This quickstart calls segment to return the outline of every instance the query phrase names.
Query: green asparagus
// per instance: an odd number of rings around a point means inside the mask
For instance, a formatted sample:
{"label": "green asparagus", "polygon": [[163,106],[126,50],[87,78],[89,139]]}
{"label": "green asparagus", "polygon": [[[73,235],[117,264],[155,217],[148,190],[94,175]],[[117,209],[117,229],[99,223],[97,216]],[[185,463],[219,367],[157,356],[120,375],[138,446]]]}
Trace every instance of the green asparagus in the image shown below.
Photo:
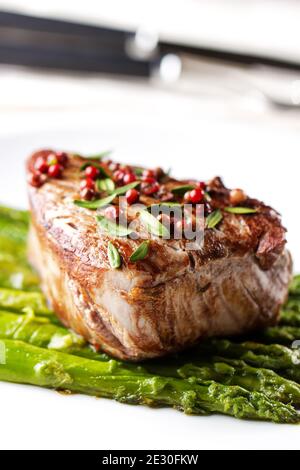
{"label": "green asparagus", "polygon": [[13,313],[0,310],[0,338],[15,339],[24,341],[37,346],[52,349],[62,350],[66,349],[70,350],[73,348],[81,347],[86,344],[85,340],[79,336],[65,328],[56,325],[51,323],[48,318],[35,316],[29,308],[23,315],[18,315]]}
{"label": "green asparagus", "polygon": [[194,377],[202,381],[215,381],[227,385],[236,385],[251,391],[255,391],[263,393],[270,398],[274,400],[278,400],[284,403],[300,404],[300,386],[296,383],[290,380],[285,379],[273,371],[268,369],[252,367],[248,365],[243,361],[225,358],[212,357],[207,361],[188,363],[179,366],[175,364],[170,364],[166,365],[166,360],[161,364],[152,365],[147,363],[144,366],[148,372],[166,376],[171,376],[185,378]]}
{"label": "green asparagus", "polygon": [[0,230],[1,238],[7,238],[20,243],[25,243],[27,238],[28,229],[27,226],[21,224],[13,220],[11,220],[5,217],[0,217]]}
{"label": "green asparagus", "polygon": [[297,276],[294,276],[293,280],[290,286],[289,291],[290,296],[296,296],[300,297],[300,275],[295,275]]}
{"label": "green asparagus", "polygon": [[23,226],[28,227],[29,223],[29,212],[27,211],[9,208],[4,206],[0,205],[0,218],[5,218],[20,225],[25,225]]}
{"label": "green asparagus", "polygon": [[270,344],[274,343],[283,344],[289,346],[295,341],[300,339],[300,327],[281,325],[282,326],[269,327],[256,334],[255,339],[256,341],[260,340],[262,342]]}
{"label": "green asparagus", "polygon": [[39,290],[39,279],[27,262],[27,253],[26,243],[29,220],[29,216],[27,211],[20,211],[0,206],[0,287],[33,291]]}
{"label": "green asparagus", "polygon": [[193,360],[198,357],[204,355],[221,355],[226,357],[239,359],[254,367],[270,369],[276,371],[276,373],[290,380],[300,384],[300,347],[290,348],[283,345],[275,344],[269,344],[269,345],[251,342],[235,343],[229,340],[212,339],[208,342],[204,343],[198,345],[193,354]]}
{"label": "green asparagus", "polygon": [[38,292],[28,292],[10,289],[0,288],[0,309],[6,309],[14,311],[20,311],[25,308],[32,308],[37,314],[49,317],[54,320],[56,318],[53,313],[48,307],[45,298],[42,293]]}
{"label": "green asparagus", "polygon": [[295,368],[286,369],[279,371],[279,372],[282,376],[287,378],[287,379],[295,382],[299,384],[300,384],[300,374],[299,365],[298,368],[293,367]]}
{"label": "green asparagus", "polygon": [[[86,343],[84,339],[66,328],[51,322],[51,318],[43,317],[34,315],[32,309],[26,308],[22,315],[6,311],[0,310],[0,339],[10,339],[21,340],[29,344],[45,348],[63,351],[72,354],[95,360],[104,361],[110,360],[106,354],[97,353]],[[135,366],[137,371],[138,366]]]}
{"label": "green asparagus", "polygon": [[1,340],[2,345],[1,349],[5,348],[5,363],[0,365],[0,380],[22,383],[63,390],[116,399],[120,402],[134,404],[145,404],[153,406],[172,406],[183,411],[188,414],[200,414],[221,413],[244,419],[252,419],[267,420],[279,423],[299,423],[298,413],[292,407],[270,399],[258,392],[249,392],[239,387],[222,385],[217,383],[199,384],[194,379],[186,380],[148,375],[137,376],[121,366],[113,360],[106,362],[98,362],[36,347],[19,341],[7,340]]}
{"label": "green asparagus", "polygon": [[11,261],[15,261],[16,264],[27,264],[26,255],[27,249],[25,243],[16,242],[15,240],[2,236],[1,231],[0,232],[0,247],[1,259],[5,260],[9,259]]}
{"label": "green asparagus", "polygon": [[28,231],[28,219],[29,217],[27,212],[25,212],[7,208],[0,206],[0,250],[1,254],[0,263],[0,270],[2,270],[2,262],[7,260],[7,256],[10,255],[11,261],[13,261],[27,265],[26,256],[26,243]]}
{"label": "green asparagus", "polygon": [[285,346],[276,344],[266,345],[252,342],[236,343],[226,339],[211,339],[211,340],[201,343],[189,353],[193,358],[193,360],[203,358],[203,355],[209,356],[213,355],[217,355],[226,357],[239,359],[254,367],[259,367],[274,370],[278,370],[292,368],[298,368],[297,364],[300,364],[300,349],[290,349]]}
{"label": "green asparagus", "polygon": [[280,325],[285,326],[287,326],[300,327],[300,313],[296,311],[292,310],[282,310],[281,315]]}
{"label": "green asparagus", "polygon": [[33,272],[30,267],[23,263],[16,263],[9,254],[5,258],[0,254],[0,287],[14,289],[21,289],[27,291],[38,291],[41,289],[39,287],[40,281],[36,273]]}
{"label": "green asparagus", "polygon": [[[226,359],[211,358],[211,362],[184,365],[180,367],[176,362],[168,365],[145,363],[143,367],[135,364],[123,364],[123,366],[139,374],[146,372],[172,377],[183,378],[195,377],[205,381],[215,381],[228,385],[237,385],[252,391],[264,392],[269,398],[287,403],[300,403],[300,386],[286,380],[269,370],[253,368],[240,361],[233,361]],[[84,340],[65,328],[50,323],[48,319],[36,316],[32,313],[22,316],[8,312],[0,311],[0,338],[20,340],[36,346],[58,350],[71,354],[99,361],[109,361],[109,356],[95,352],[86,344]]]}
{"label": "green asparagus", "polygon": [[290,297],[284,308],[284,310],[293,311],[299,314],[300,316],[300,301],[294,297]]}

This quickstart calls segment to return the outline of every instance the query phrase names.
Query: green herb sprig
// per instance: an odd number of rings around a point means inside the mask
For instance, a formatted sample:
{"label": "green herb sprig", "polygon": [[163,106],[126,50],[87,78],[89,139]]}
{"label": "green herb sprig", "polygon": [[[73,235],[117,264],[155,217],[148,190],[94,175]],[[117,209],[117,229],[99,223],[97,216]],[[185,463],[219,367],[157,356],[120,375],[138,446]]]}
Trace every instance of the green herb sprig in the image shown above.
{"label": "green herb sprig", "polygon": [[148,231],[152,234],[159,237],[169,238],[170,237],[170,233],[168,229],[161,223],[150,213],[146,210],[142,210],[144,211],[141,211],[139,217],[143,225],[145,225]]}
{"label": "green herb sprig", "polygon": [[114,237],[124,237],[128,236],[134,232],[130,229],[124,226],[117,224],[114,222],[99,214],[96,218],[101,229],[102,229],[110,235]]}
{"label": "green herb sprig", "polygon": [[208,229],[211,229],[215,227],[222,221],[223,217],[223,216],[220,210],[218,209],[209,214],[208,217],[206,219],[206,225]]}
{"label": "green herb sprig", "polygon": [[132,262],[136,262],[145,259],[148,254],[149,250],[150,242],[151,241],[147,240],[143,242],[142,242],[140,246],[133,252],[130,258],[131,263]]}
{"label": "green herb sprig", "polygon": [[96,181],[96,185],[97,189],[101,192],[106,192],[110,193],[114,191],[115,189],[115,185],[114,181],[110,178],[106,178],[104,179],[99,179]]}
{"label": "green herb sprig", "polygon": [[113,194],[104,198],[92,201],[76,200],[75,199],[74,204],[80,207],[93,210],[104,207],[109,204],[114,200],[116,196]]}
{"label": "green herb sprig", "polygon": [[108,244],[108,248],[107,252],[109,261],[112,268],[114,269],[118,269],[121,265],[121,257],[119,252],[112,242],[109,242]]}
{"label": "green herb sprig", "polygon": [[257,213],[257,209],[244,207],[236,206],[238,207],[226,207],[224,210],[229,213],[236,214],[252,214]]}
{"label": "green herb sprig", "polygon": [[95,210],[99,208],[101,208],[111,203],[115,198],[116,197],[125,194],[129,189],[133,189],[134,188],[140,184],[141,183],[137,181],[129,184],[116,189],[112,191],[110,195],[104,198],[91,201],[76,200],[75,199],[74,204],[80,207]]}
{"label": "green herb sprig", "polygon": [[181,195],[188,191],[195,189],[195,185],[183,185],[176,187],[171,190],[172,193]]}

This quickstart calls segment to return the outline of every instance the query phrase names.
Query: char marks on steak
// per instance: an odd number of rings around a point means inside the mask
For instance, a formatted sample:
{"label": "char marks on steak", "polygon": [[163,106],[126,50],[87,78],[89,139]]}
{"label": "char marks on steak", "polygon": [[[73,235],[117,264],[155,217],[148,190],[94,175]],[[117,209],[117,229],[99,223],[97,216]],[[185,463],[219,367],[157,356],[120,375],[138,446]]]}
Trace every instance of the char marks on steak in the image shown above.
{"label": "char marks on steak", "polygon": [[[185,241],[152,239],[148,256],[137,263],[131,263],[129,258],[141,242],[127,238],[113,238],[108,234],[101,234],[93,211],[75,205],[74,200],[79,198],[82,158],[69,155],[69,161],[60,179],[49,179],[40,187],[29,186],[29,196],[32,219],[29,243],[30,260],[40,274],[44,291],[55,312],[64,324],[83,336],[92,344],[121,359],[138,360],[157,357],[189,347],[204,337],[240,334],[277,323],[280,308],[286,298],[292,270],[291,258],[285,247],[285,230],[277,213],[271,208],[256,200],[247,197],[242,206],[258,208],[258,212],[250,216],[223,212],[223,221],[214,229],[206,229],[203,248],[190,252]],[[210,196],[212,209],[223,209],[230,204],[230,192],[223,184],[220,178],[214,178],[207,186]],[[123,265],[118,271],[111,268],[107,254],[108,241],[112,241],[122,255]],[[172,188],[184,183],[162,174],[162,189],[159,194],[172,196]],[[33,170],[35,160],[50,151],[40,151],[31,156],[27,163],[27,169],[29,173]],[[150,204],[158,200],[147,196],[141,202]]]}

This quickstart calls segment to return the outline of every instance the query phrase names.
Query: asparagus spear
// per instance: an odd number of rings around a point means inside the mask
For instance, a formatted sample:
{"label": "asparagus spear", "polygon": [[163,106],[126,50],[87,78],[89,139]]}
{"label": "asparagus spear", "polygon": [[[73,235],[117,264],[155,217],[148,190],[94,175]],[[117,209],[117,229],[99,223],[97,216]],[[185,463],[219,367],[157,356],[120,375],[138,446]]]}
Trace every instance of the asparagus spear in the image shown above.
{"label": "asparagus spear", "polygon": [[[26,243],[28,222],[21,211],[12,210],[12,216],[11,219],[3,217],[2,213],[4,209],[11,213],[11,210],[0,206],[0,287],[16,289],[22,289],[32,291],[38,291],[40,282],[38,276],[32,269],[28,263],[27,258],[27,250]],[[24,223],[20,222],[24,217]]]}
{"label": "asparagus spear", "polygon": [[[21,340],[27,343],[40,347],[64,351],[68,353],[100,361],[106,361],[110,359],[106,354],[97,353],[86,343],[84,339],[66,328],[62,326],[52,323],[50,318],[35,316],[31,309],[26,309],[23,315],[0,310],[0,338],[5,339],[12,339]],[[138,370],[137,365],[135,370]]]}
{"label": "asparagus spear", "polygon": [[300,275],[295,275],[289,289],[289,294],[293,296],[300,296]]}
{"label": "asparagus spear", "polygon": [[212,339],[208,341],[200,344],[188,354],[193,356],[193,361],[200,356],[200,360],[205,355],[217,355],[225,357],[239,359],[254,367],[259,367],[277,371],[278,370],[292,368],[292,369],[300,367],[296,365],[300,363],[300,350],[297,349],[293,350],[282,345],[276,344],[267,345],[251,342],[237,343],[224,339]]}
{"label": "asparagus spear", "polygon": [[300,374],[299,365],[298,368],[294,367],[295,368],[285,369],[279,372],[280,374],[290,380],[295,382],[300,383]]}
{"label": "asparagus spear", "polygon": [[[196,377],[202,381],[214,381],[228,385],[238,385],[248,390],[261,392],[272,399],[288,403],[300,404],[300,386],[282,378],[272,371],[261,369],[253,368],[240,361],[212,358],[210,362],[193,364],[186,364],[181,367],[175,361],[166,365],[146,363],[143,368],[139,365],[122,363],[124,367],[138,374],[147,372],[171,377],[184,378]],[[0,311],[0,338],[20,340],[33,345],[45,348],[60,350],[67,353],[100,361],[108,361],[110,357],[95,352],[86,344],[84,340],[65,328],[51,324],[47,318],[37,317],[32,314],[22,316],[8,312]]]}
{"label": "asparagus spear", "polygon": [[29,222],[29,213],[26,211],[21,211],[0,206],[0,248],[2,255],[11,254],[14,258],[21,258],[25,260],[26,256],[26,244]]}
{"label": "asparagus spear", "polygon": [[17,289],[22,289],[28,291],[39,291],[39,284],[40,282],[37,274],[32,271],[29,266],[24,263],[17,263],[10,255],[2,256],[0,252],[0,287],[4,288]]}
{"label": "asparagus spear", "polygon": [[284,308],[287,310],[291,310],[296,312],[300,314],[300,301],[298,298],[290,296],[287,303],[286,304]]}
{"label": "asparagus spear", "polygon": [[13,220],[11,220],[5,217],[0,217],[0,228],[1,238],[7,238],[20,243],[25,243],[27,238],[28,229],[25,225]]}
{"label": "asparagus spear", "polygon": [[37,313],[44,316],[51,317],[54,321],[55,317],[53,313],[47,306],[45,298],[42,293],[38,292],[28,292],[4,288],[0,288],[0,309],[8,309],[14,311],[20,311],[25,308],[31,308]]}
{"label": "asparagus spear", "polygon": [[20,262],[23,264],[27,262],[26,257],[26,244],[22,242],[22,243],[14,241],[13,239],[2,236],[1,231],[0,234],[0,248],[1,258],[5,260],[9,257],[10,261],[14,261],[19,264]]}
{"label": "asparagus spear", "polygon": [[18,315],[13,313],[0,310],[0,338],[13,339],[21,340],[37,346],[52,349],[62,350],[66,349],[70,350],[87,345],[84,339],[67,329],[51,323],[48,318],[42,317],[36,317],[30,309],[23,315]]}
{"label": "asparagus spear", "polygon": [[146,363],[144,366],[148,372],[156,373],[162,375],[186,378],[194,377],[203,381],[215,381],[222,384],[239,386],[248,390],[260,392],[272,399],[287,403],[300,404],[300,386],[296,383],[290,380],[285,379],[273,371],[268,369],[252,367],[248,365],[243,361],[225,358],[211,357],[208,361],[188,363],[179,366],[174,364],[159,363],[153,366]]}
{"label": "asparagus spear", "polygon": [[282,326],[269,327],[256,334],[256,339],[270,344],[274,343],[283,344],[289,346],[295,341],[300,339],[300,327],[297,327],[285,325],[286,326],[280,325]]}
{"label": "asparagus spear", "polygon": [[0,218],[5,218],[20,224],[25,225],[25,227],[28,227],[29,221],[29,212],[27,211],[9,208],[4,206],[0,205]]}
{"label": "asparagus spear", "polygon": [[293,310],[282,310],[281,315],[280,325],[289,326],[300,327],[300,313],[297,312]]}
{"label": "asparagus spear", "polygon": [[216,383],[198,384],[193,379],[186,380],[148,375],[142,375],[138,376],[133,372],[128,371],[113,360],[106,362],[98,362],[40,348],[18,341],[3,340],[1,349],[5,349],[5,363],[0,366],[0,380],[29,384],[98,396],[112,398],[124,403],[172,406],[183,411],[188,414],[205,414],[217,412],[245,419],[253,419],[268,420],[279,423],[298,423],[299,419],[297,412],[290,406],[269,399],[261,393],[255,392],[249,392],[239,387],[230,387]]}

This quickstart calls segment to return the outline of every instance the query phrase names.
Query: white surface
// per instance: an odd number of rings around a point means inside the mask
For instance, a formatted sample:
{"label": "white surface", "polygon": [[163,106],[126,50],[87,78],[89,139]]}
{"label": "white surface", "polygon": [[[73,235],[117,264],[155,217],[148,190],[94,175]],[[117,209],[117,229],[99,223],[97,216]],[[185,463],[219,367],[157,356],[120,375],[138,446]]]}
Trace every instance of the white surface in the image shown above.
{"label": "white surface", "polygon": [[[241,186],[251,194],[273,205],[284,214],[284,222],[289,228],[289,242],[299,271],[300,255],[298,244],[299,216],[299,161],[300,133],[278,122],[267,123],[253,120],[245,124],[231,120],[226,122],[201,118],[188,120],[181,116],[172,120],[147,118],[140,119],[129,114],[107,114],[98,115],[93,125],[87,126],[82,118],[80,125],[71,127],[67,119],[55,131],[55,123],[51,123],[52,131],[43,130],[43,121],[39,122],[39,131],[0,138],[0,202],[26,207],[26,200],[23,170],[23,162],[26,155],[36,148],[49,146],[81,151],[88,153],[108,148],[116,149],[115,158],[152,166],[160,164],[167,168],[171,165],[174,174],[207,178],[216,174],[222,175],[229,186]],[[224,417],[187,417],[173,410],[157,410],[121,405],[111,401],[79,396],[64,396],[53,392],[31,387],[0,383],[1,411],[0,448],[65,449],[260,449],[299,449],[299,427],[240,421]]]}

